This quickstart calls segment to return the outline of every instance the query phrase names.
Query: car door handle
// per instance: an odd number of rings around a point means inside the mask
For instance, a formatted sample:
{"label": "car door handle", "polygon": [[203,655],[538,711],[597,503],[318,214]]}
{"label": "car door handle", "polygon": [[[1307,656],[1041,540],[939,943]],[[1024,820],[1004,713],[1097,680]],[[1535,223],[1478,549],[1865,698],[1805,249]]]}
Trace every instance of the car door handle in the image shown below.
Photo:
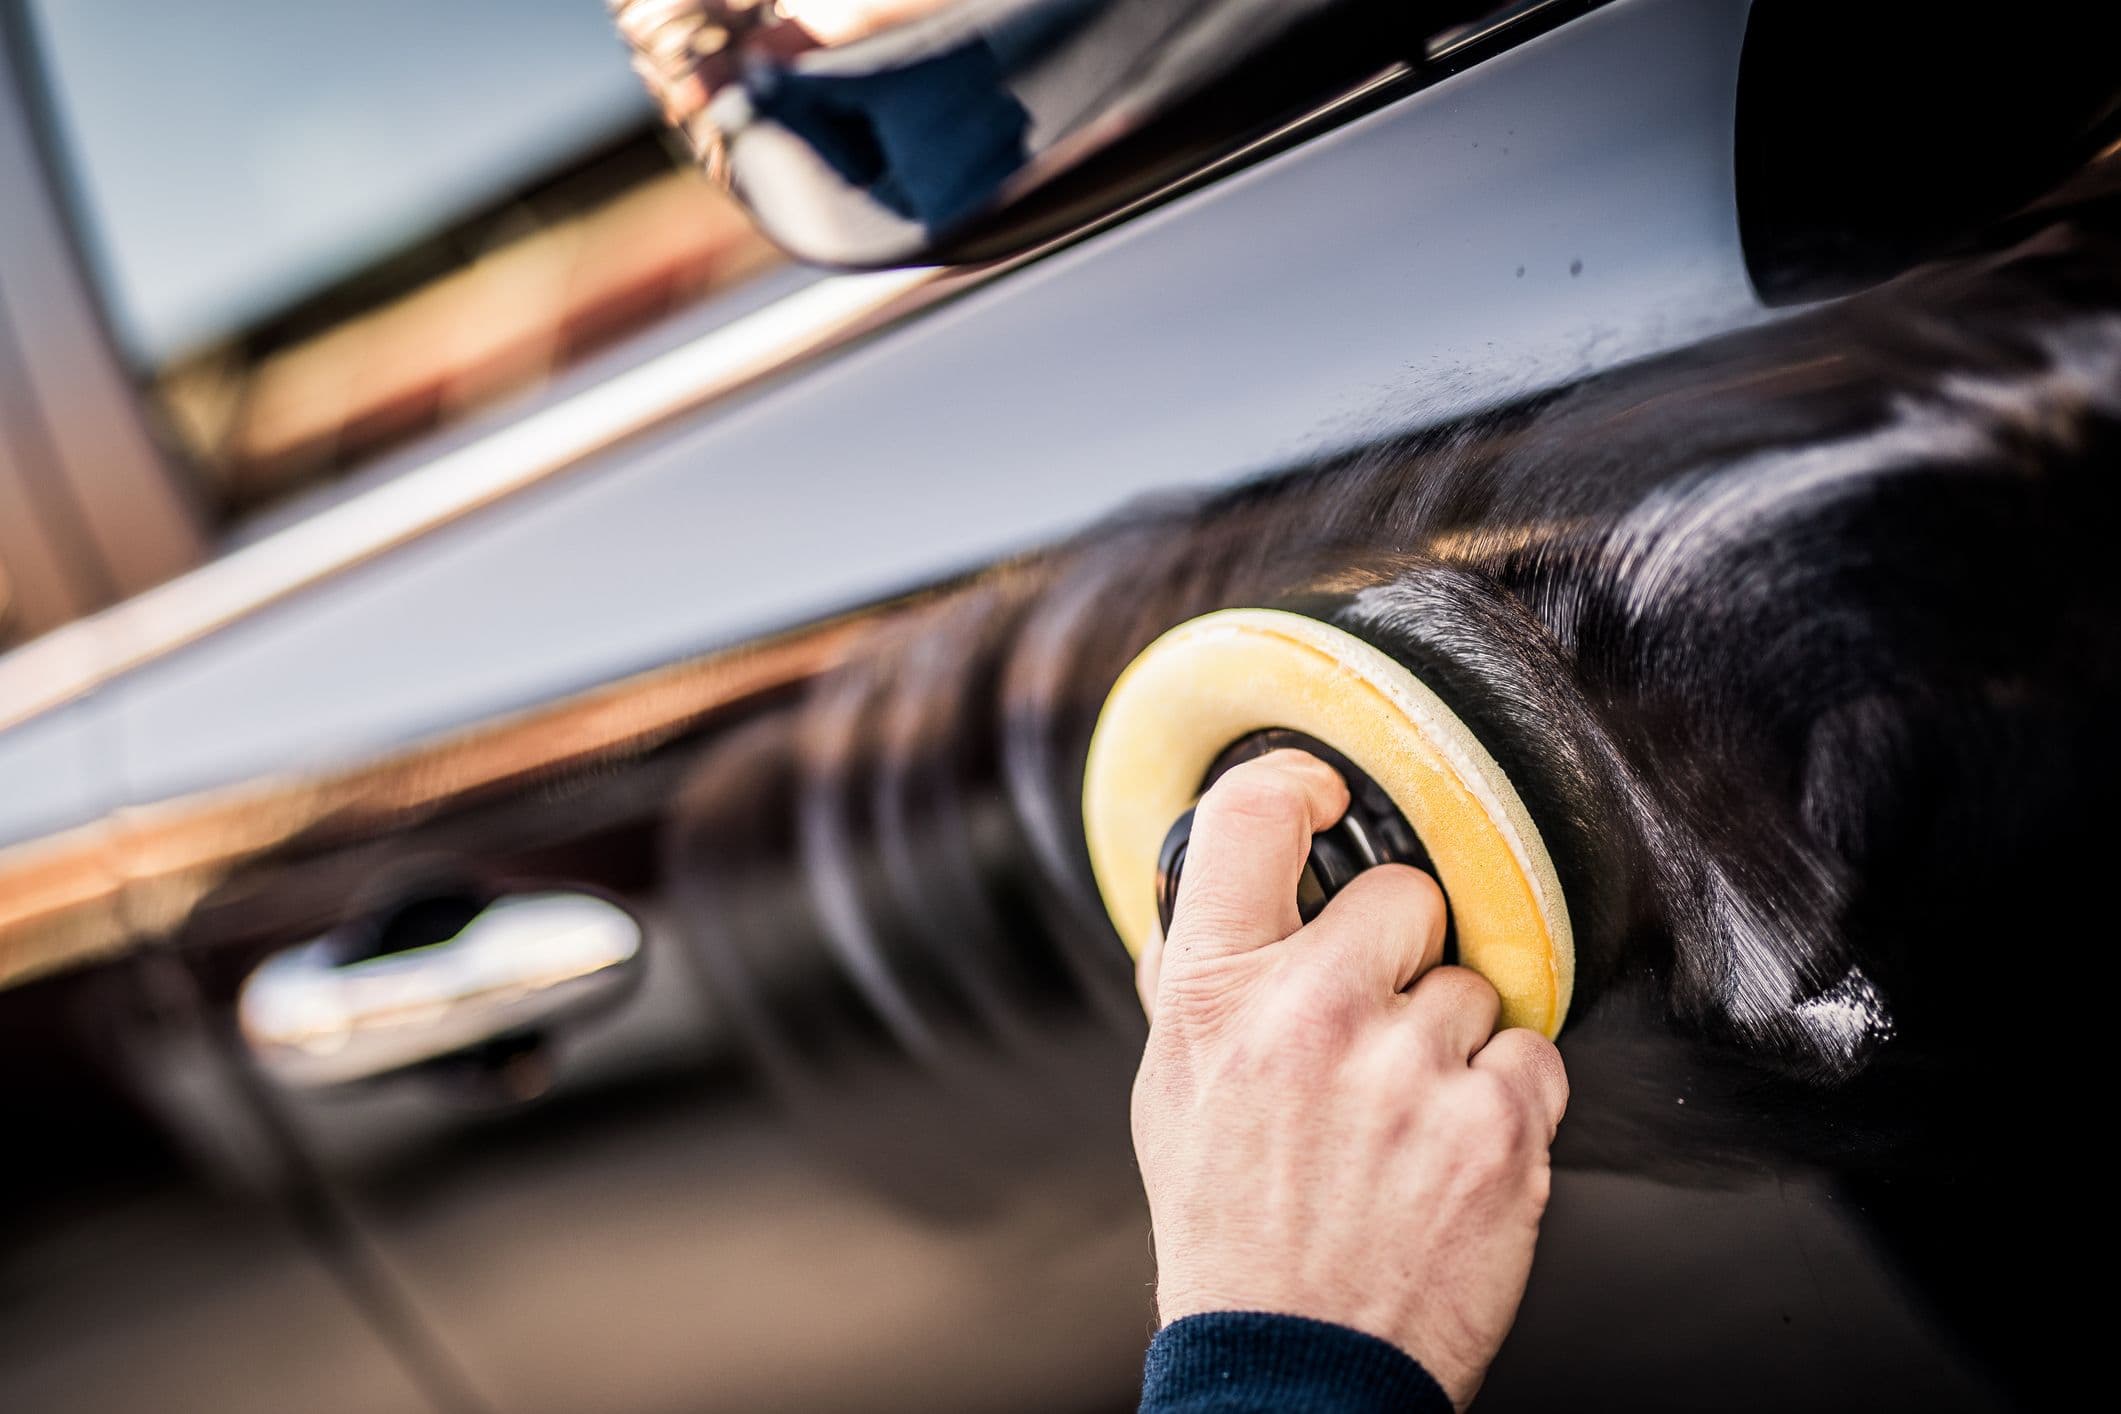
{"label": "car door handle", "polygon": [[504,1037],[533,1031],[612,999],[631,982],[644,935],[633,915],[603,898],[569,891],[503,896],[478,911],[451,936],[422,945],[349,960],[346,939],[335,934],[279,952],[254,969],[238,996],[238,1022],[250,1052],[271,1077],[292,1088],[311,1089],[340,1085],[400,1071]]}

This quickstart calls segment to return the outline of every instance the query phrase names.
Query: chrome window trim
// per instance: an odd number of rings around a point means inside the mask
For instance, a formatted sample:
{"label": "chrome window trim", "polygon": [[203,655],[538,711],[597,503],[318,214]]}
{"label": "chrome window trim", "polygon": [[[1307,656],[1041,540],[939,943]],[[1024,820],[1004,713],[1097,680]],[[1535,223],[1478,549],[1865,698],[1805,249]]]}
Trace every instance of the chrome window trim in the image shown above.
{"label": "chrome window trim", "polygon": [[634,435],[768,379],[798,364],[881,328],[987,276],[920,268],[825,279],[544,408],[432,461],[227,553],[111,608],[52,631],[0,657],[0,731],[11,729],[274,603],[587,460]]}

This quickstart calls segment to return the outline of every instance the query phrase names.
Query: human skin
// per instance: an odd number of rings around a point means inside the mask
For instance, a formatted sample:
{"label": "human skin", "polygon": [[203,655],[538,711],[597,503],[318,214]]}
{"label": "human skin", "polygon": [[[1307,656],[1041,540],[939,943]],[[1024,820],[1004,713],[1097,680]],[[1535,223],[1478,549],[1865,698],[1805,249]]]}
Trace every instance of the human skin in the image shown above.
{"label": "human skin", "polygon": [[1519,1308],[1550,1186],[1549,1148],[1568,1099],[1560,1053],[1544,1037],[1523,1028],[1495,1032],[1499,998],[1476,972],[1439,965],[1447,915],[1440,889],[1425,872],[1385,865],[1361,873],[1307,926],[1297,916],[1297,885],[1312,836],[1347,809],[1347,789],[1333,769],[1299,751],[1279,751],[1233,768],[1209,789],[1198,808],[1169,937],[1145,948],[1137,979],[1152,1025],[1132,1097],[1133,1134],[1154,1225],[1161,1321],[1214,1311],[1269,1311],[1335,1322],[1389,1341],[1421,1362],[1461,1410],[1473,1399]]}

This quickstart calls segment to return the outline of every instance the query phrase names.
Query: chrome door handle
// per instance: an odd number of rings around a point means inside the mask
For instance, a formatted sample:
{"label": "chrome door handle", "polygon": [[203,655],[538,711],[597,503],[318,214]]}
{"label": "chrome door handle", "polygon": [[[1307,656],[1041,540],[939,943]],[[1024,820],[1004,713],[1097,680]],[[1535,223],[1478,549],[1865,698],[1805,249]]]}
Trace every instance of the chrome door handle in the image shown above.
{"label": "chrome door handle", "polygon": [[641,926],[627,911],[603,899],[580,893],[549,892],[502,897],[479,912],[451,937],[421,946],[346,962],[343,944],[333,935],[275,954],[247,977],[238,1000],[238,1022],[252,1054],[272,1077],[293,1088],[323,1088],[390,1073],[538,1026],[615,996],[631,979],[642,942]]}

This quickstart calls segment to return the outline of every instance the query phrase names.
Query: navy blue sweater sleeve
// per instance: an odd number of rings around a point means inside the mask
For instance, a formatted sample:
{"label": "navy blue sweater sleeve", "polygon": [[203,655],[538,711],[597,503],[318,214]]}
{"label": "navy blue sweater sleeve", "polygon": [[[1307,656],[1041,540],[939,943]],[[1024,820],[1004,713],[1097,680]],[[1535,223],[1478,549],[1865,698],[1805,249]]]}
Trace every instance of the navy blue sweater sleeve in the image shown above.
{"label": "navy blue sweater sleeve", "polygon": [[1147,1353],[1141,1414],[1452,1414],[1452,1403],[1420,1363],[1390,1343],[1349,1328],[1301,1317],[1250,1312],[1219,1312],[1186,1317],[1158,1332]]}

